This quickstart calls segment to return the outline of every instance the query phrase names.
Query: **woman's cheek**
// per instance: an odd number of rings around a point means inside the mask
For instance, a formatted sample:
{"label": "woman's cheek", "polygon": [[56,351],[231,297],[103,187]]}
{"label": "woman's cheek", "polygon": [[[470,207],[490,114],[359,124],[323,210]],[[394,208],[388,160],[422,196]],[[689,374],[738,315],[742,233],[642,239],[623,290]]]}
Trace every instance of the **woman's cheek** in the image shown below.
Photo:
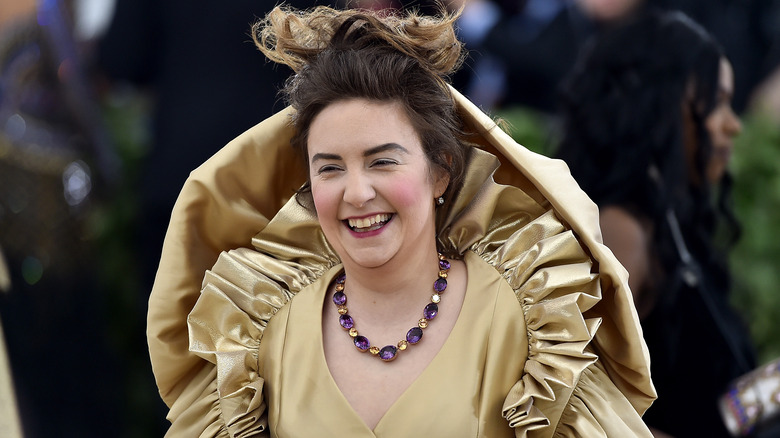
{"label": "woman's cheek", "polygon": [[[405,180],[389,185],[388,192],[389,197],[393,200],[392,202],[398,206],[408,207],[417,205],[421,202],[421,198],[429,190],[423,190],[419,182],[415,183],[406,180]],[[433,203],[433,199],[431,198],[431,203]]]}
{"label": "woman's cheek", "polygon": [[321,184],[314,184],[313,182],[311,191],[317,216],[321,221],[336,218],[338,210],[338,201],[333,199],[335,195],[334,191],[329,189]]}

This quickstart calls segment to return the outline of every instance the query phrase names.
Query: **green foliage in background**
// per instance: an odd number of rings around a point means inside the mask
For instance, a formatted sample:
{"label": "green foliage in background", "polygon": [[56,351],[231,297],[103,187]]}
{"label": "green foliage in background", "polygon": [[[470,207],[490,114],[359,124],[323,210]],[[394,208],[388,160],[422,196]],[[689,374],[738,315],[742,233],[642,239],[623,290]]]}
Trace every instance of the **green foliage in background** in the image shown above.
{"label": "green foliage in background", "polygon": [[[761,364],[780,355],[780,125],[760,113],[745,115],[743,132],[736,140],[732,170],[735,178],[734,197],[736,213],[743,226],[742,237],[732,253],[730,262],[734,279],[733,298],[734,304],[748,320]],[[494,116],[506,122],[506,129],[516,141],[529,149],[548,156],[552,155],[560,133],[554,119],[526,108],[509,108],[497,112]]]}
{"label": "green foliage in background", "polygon": [[533,151],[544,155],[551,156],[558,139],[556,131],[555,119],[546,114],[524,107],[513,107],[499,110],[492,115],[507,133],[509,133],[516,142]]}
{"label": "green foliage in background", "polygon": [[743,227],[742,237],[732,254],[731,263],[735,283],[733,299],[734,303],[748,318],[761,363],[780,356],[780,293],[777,288],[780,283],[780,125],[760,113],[746,115],[743,121],[743,133],[736,139],[732,170],[735,178],[734,193],[735,209]]}

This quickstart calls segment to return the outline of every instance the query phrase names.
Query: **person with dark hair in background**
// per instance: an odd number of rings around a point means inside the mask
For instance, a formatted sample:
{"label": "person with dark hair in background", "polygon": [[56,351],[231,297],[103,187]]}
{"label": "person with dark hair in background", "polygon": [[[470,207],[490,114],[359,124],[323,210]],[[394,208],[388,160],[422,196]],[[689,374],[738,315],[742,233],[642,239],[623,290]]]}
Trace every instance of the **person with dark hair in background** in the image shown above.
{"label": "person with dark hair in background", "polygon": [[[733,107],[740,114],[748,110],[772,110],[777,121],[780,116],[780,53],[780,0],[752,0],[748,1],[726,0],[649,0],[655,5],[662,7],[681,11],[702,25],[721,45],[725,54],[732,63],[734,71],[734,88]],[[760,106],[764,98],[770,99],[768,108]]]}
{"label": "person with dark hair in background", "polygon": [[726,256],[739,235],[739,225],[730,207],[731,180],[727,168],[735,137],[741,130],[740,120],[731,108],[734,80],[731,66],[717,42],[702,28],[682,13],[650,11],[625,25],[605,33],[590,43],[564,86],[562,100],[563,136],[558,155],[570,165],[573,176],[600,207],[604,241],[629,271],[629,281],[651,355],[651,371],[659,396],[644,418],[660,437],[664,433],[681,437],[701,436],[722,437],[729,436],[718,411],[717,400],[731,380],[755,367],[749,332],[729,302],[729,273]]}
{"label": "person with dark hair in background", "polygon": [[422,15],[320,8],[304,11],[275,8],[255,29],[256,43],[267,57],[296,71],[284,89],[291,106],[243,133],[191,174],[176,203],[149,306],[148,333],[150,353],[161,394],[170,407],[170,436],[385,436],[486,436],[651,436],[640,416],[654,398],[647,355],[622,268],[598,238],[596,206],[577,188],[562,162],[539,156],[518,145],[489,118],[449,85],[448,78],[461,62],[463,49],[452,28],[458,14]]}

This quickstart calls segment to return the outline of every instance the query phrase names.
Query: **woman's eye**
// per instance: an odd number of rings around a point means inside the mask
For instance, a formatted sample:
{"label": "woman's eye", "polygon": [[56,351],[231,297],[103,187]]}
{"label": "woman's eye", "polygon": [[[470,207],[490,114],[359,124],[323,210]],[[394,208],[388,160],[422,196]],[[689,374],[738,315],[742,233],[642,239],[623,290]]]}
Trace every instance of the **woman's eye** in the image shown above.
{"label": "woman's eye", "polygon": [[372,166],[379,166],[377,167],[392,165],[398,164],[395,160],[389,159],[378,159],[373,162],[372,161]]}
{"label": "woman's eye", "polygon": [[339,166],[333,165],[324,165],[319,168],[317,172],[318,174],[331,173],[340,170]]}

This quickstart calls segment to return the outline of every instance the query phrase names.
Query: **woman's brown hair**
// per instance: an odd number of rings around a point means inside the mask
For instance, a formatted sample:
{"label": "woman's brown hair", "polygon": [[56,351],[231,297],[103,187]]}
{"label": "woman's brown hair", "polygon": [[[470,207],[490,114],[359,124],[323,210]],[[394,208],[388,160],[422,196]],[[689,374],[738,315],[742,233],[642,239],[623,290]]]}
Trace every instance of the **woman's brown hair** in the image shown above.
{"label": "woman's brown hair", "polygon": [[[402,15],[356,10],[337,10],[327,7],[319,7],[306,11],[297,11],[283,7],[275,7],[264,20],[253,25],[253,37],[258,47],[269,59],[290,66],[295,73],[287,82],[283,91],[289,103],[296,111],[293,120],[297,133],[292,140],[293,146],[307,162],[307,143],[310,124],[321,110],[334,102],[355,98],[360,98],[384,102],[397,101],[401,104],[419,137],[431,165],[444,171],[450,176],[450,184],[444,197],[449,198],[461,185],[467,157],[466,147],[460,141],[461,124],[448,85],[448,77],[462,64],[463,47],[456,37],[453,24],[459,15],[443,12],[438,17],[422,16],[412,12]],[[309,192],[308,183],[298,193]]]}

